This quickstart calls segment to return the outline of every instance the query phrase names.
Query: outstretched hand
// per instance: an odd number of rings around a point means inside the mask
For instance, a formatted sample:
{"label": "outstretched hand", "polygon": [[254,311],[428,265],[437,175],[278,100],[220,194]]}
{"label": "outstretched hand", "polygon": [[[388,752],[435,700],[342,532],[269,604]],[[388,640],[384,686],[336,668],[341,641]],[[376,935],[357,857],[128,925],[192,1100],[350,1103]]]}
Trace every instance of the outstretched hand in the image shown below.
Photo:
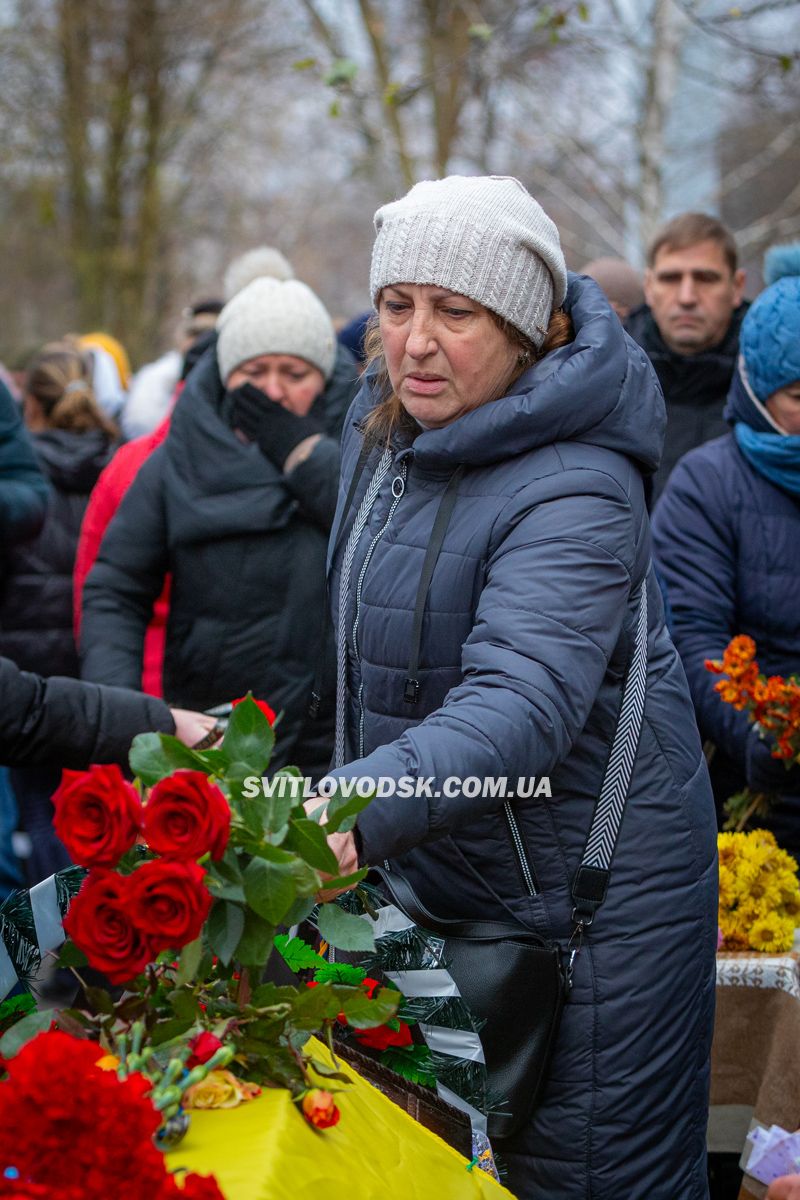
{"label": "outstretched hand", "polygon": [[800,1200],[800,1174],[782,1176],[777,1179],[770,1185],[766,1194],[766,1200]]}
{"label": "outstretched hand", "polygon": [[[352,874],[359,870],[358,854],[354,836],[352,832],[346,833],[337,833],[328,834],[327,840],[330,848],[336,856],[339,867],[339,875],[343,876]],[[355,886],[351,884],[348,887],[322,890],[316,895],[318,902],[325,903]],[[312,797],[304,802],[305,812],[310,815],[316,812],[324,802],[320,797]],[[324,813],[319,823],[324,826],[326,822]],[[323,879],[333,877],[320,872]]]}
{"label": "outstretched hand", "polygon": [[173,708],[171,714],[175,723],[175,736],[188,747],[193,748],[205,740],[210,733],[216,729],[217,722],[215,717],[193,711]]}

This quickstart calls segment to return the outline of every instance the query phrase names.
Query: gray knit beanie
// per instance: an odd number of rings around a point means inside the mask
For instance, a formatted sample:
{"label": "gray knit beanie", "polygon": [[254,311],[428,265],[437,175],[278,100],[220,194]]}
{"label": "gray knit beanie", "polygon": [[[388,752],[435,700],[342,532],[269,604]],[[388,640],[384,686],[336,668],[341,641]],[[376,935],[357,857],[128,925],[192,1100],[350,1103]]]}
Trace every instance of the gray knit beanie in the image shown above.
{"label": "gray knit beanie", "polygon": [[376,306],[381,289],[392,284],[412,283],[443,286],[474,300],[503,317],[540,347],[544,341],[552,310],[562,304],[567,290],[566,266],[556,226],[518,180],[512,177],[489,176],[481,177],[450,176],[441,180],[418,182],[404,198],[380,207],[374,217],[377,236],[373,251],[370,280],[371,294]]}
{"label": "gray knit beanie", "polygon": [[327,381],[333,371],[336,353],[336,340],[332,321],[321,301],[309,287],[300,281],[262,277],[254,280],[239,292],[225,305],[217,321],[218,338],[217,355],[221,378],[226,380],[234,369],[250,359],[267,354],[280,354],[300,357],[319,369]]}

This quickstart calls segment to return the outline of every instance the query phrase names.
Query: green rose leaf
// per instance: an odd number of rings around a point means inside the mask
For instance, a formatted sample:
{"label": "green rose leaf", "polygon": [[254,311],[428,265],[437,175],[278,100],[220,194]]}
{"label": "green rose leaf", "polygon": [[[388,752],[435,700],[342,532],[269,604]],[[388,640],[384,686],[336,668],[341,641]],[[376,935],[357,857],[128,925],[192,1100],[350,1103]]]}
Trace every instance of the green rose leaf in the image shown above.
{"label": "green rose leaf", "polygon": [[209,947],[225,965],[229,964],[243,932],[245,917],[244,911],[238,905],[225,901],[218,900],[213,905],[207,924],[207,935]]}
{"label": "green rose leaf", "polygon": [[134,738],[129,755],[130,768],[141,780],[144,785],[149,787],[179,769],[201,770],[206,773],[206,765],[201,756],[195,753],[174,737],[158,733],[142,733]]}
{"label": "green rose leaf", "polygon": [[53,1017],[53,1013],[49,1011],[41,1012],[37,1011],[27,1015],[13,1025],[3,1035],[0,1039],[0,1056],[5,1059],[13,1057],[30,1040],[39,1033],[49,1030]]}
{"label": "green rose leaf", "polygon": [[402,998],[400,993],[394,989],[386,988],[376,989],[371,1000],[364,990],[360,988],[349,991],[339,987],[337,991],[341,999],[341,1008],[349,1023],[356,1028],[369,1028],[384,1025],[394,1017]]}
{"label": "green rose leaf", "polygon": [[260,916],[275,926],[279,925],[295,901],[297,890],[290,863],[271,862],[263,858],[254,858],[248,865],[244,873],[245,893],[248,905]]}
{"label": "green rose leaf", "polygon": [[347,913],[334,903],[325,903],[318,910],[318,927],[321,937],[330,944],[342,950],[364,951],[373,950],[375,945],[373,933],[369,921],[355,915]]}
{"label": "green rose leaf", "polygon": [[195,976],[203,955],[202,938],[198,938],[183,947],[180,955],[178,969],[176,975],[176,983],[180,986],[191,983]]}
{"label": "green rose leaf", "polygon": [[245,912],[244,928],[236,952],[236,958],[245,966],[264,968],[270,955],[273,942],[274,926],[250,909]]}
{"label": "green rose leaf", "polygon": [[317,1031],[324,1020],[334,1020],[341,1009],[341,1002],[334,989],[327,985],[321,985],[315,988],[299,991],[292,1005],[291,1024],[296,1030]]}
{"label": "green rose leaf", "polygon": [[57,964],[60,967],[79,969],[88,965],[88,961],[84,952],[77,947],[71,940],[67,940],[61,948],[58,955]]}
{"label": "green rose leaf", "polygon": [[325,829],[311,820],[301,818],[292,820],[283,845],[297,854],[315,869],[333,875],[338,874],[338,860],[328,844]]}
{"label": "green rose leaf", "polygon": [[231,762],[242,763],[251,768],[251,774],[262,775],[270,760],[275,740],[273,729],[266,717],[248,693],[247,698],[233,708],[222,743],[222,749]]}
{"label": "green rose leaf", "polygon": [[368,806],[373,798],[373,794],[364,797],[353,794],[348,797],[335,792],[327,806],[327,819],[325,827],[327,833],[340,832],[350,832],[355,824],[355,820],[359,813]]}

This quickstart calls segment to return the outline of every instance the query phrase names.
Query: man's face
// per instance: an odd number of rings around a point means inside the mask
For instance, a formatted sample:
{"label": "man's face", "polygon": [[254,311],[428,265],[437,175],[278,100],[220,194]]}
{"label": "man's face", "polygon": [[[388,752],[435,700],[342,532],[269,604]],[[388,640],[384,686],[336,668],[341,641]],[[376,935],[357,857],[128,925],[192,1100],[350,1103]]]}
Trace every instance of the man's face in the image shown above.
{"label": "man's face", "polygon": [[730,324],[732,313],[742,300],[745,278],[744,270],[732,272],[726,261],[722,246],[717,241],[707,240],[683,249],[674,249],[664,246],[658,250],[653,267],[646,271],[644,283],[646,299],[664,341],[675,352],[682,355],[696,354],[711,348],[722,341]]}

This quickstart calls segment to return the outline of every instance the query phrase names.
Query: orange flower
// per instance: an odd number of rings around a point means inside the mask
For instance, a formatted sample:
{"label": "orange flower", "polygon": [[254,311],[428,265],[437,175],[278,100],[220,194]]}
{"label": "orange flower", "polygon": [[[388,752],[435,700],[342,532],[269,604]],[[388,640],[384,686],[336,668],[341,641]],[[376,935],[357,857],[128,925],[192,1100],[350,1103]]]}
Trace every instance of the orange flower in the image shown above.
{"label": "orange flower", "polygon": [[301,1106],[303,1114],[308,1123],[317,1128],[323,1129],[336,1125],[340,1118],[340,1111],[336,1105],[330,1092],[319,1089],[315,1089],[306,1093],[302,1099]]}

